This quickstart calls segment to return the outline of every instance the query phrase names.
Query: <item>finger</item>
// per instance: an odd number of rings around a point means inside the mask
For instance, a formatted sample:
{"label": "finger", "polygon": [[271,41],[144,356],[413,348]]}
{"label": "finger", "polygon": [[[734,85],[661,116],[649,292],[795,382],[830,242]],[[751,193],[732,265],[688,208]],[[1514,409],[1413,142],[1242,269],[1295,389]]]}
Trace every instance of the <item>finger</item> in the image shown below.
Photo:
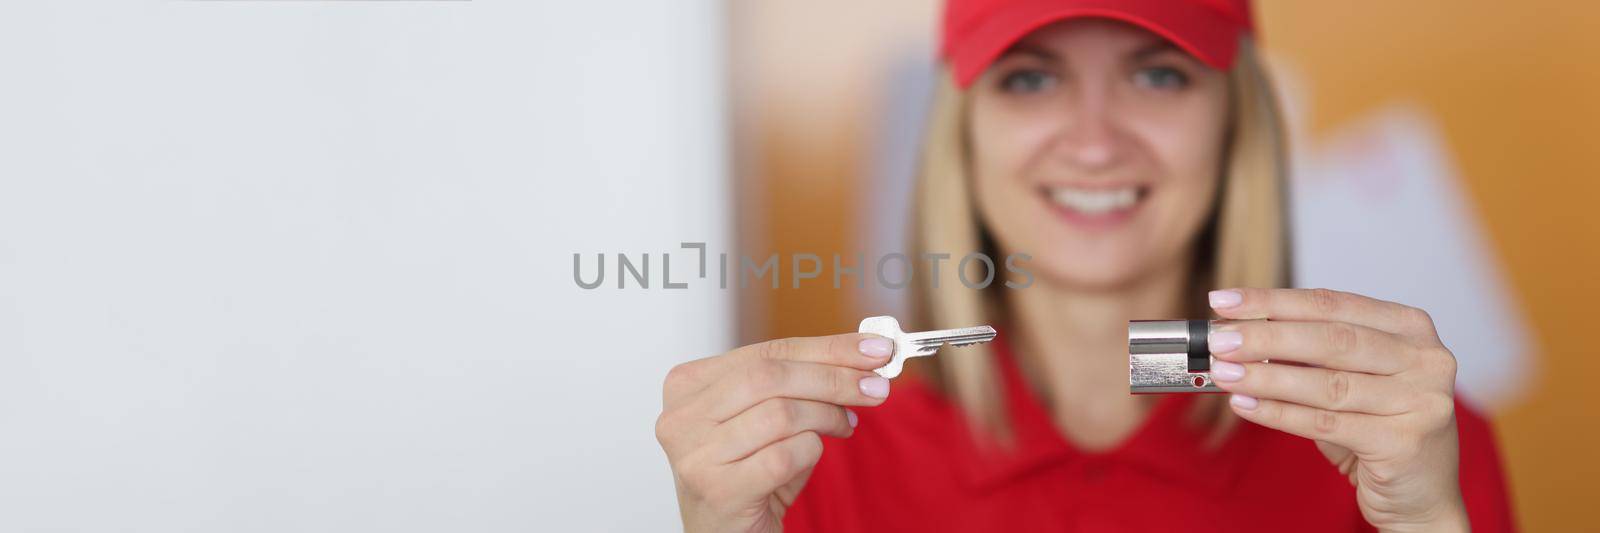
{"label": "finger", "polygon": [[853,414],[841,407],[817,401],[775,398],[764,401],[712,429],[708,442],[715,443],[716,450],[711,452],[711,458],[721,464],[743,459],[763,448],[804,431],[812,431],[822,435],[847,438],[854,432]]}
{"label": "finger", "polygon": [[1326,410],[1364,413],[1374,415],[1396,415],[1406,412],[1406,399],[1412,391],[1398,378],[1354,372],[1266,363],[1239,364],[1220,361],[1213,365],[1211,374],[1216,385],[1227,391],[1261,399],[1280,400]]}
{"label": "finger", "polygon": [[867,333],[850,333],[831,336],[784,338],[743,346],[725,354],[687,362],[672,369],[663,388],[664,404],[669,405],[705,388],[728,370],[751,358],[774,359],[829,364],[864,370],[872,370],[886,365],[893,351],[893,343],[885,337]]}
{"label": "finger", "polygon": [[1210,294],[1211,307],[1223,318],[1346,322],[1393,333],[1411,335],[1432,332],[1432,322],[1426,313],[1419,309],[1355,294],[1325,289],[1280,289],[1237,288],[1215,291]]}
{"label": "finger", "polygon": [[1208,335],[1207,343],[1213,355],[1221,359],[1238,362],[1273,360],[1287,360],[1335,369],[1387,375],[1398,373],[1410,367],[1417,349],[1396,335],[1372,328],[1341,322],[1269,321],[1252,320],[1220,323],[1216,331]]}
{"label": "finger", "polygon": [[762,449],[744,459],[732,464],[727,472],[730,483],[739,489],[734,493],[745,494],[769,494],[815,465],[822,454],[823,446],[819,436],[813,432],[807,431],[786,438]]}
{"label": "finger", "polygon": [[655,427],[655,437],[669,458],[674,458],[683,453],[696,449],[715,426],[715,423],[702,417],[680,410],[666,410],[658,417]]}
{"label": "finger", "polygon": [[817,401],[843,406],[875,406],[881,404],[889,393],[889,381],[869,371],[824,364],[772,359],[752,359],[737,368],[729,369],[726,375],[696,395],[685,407],[689,412],[700,413],[717,422],[726,421],[768,398],[788,398]]}
{"label": "finger", "polygon": [[1376,415],[1326,410],[1284,401],[1269,399],[1259,399],[1245,395],[1234,394],[1230,401],[1231,409],[1242,418],[1257,424],[1309,439],[1323,441],[1343,446],[1359,453],[1370,453],[1384,438],[1386,431]]}

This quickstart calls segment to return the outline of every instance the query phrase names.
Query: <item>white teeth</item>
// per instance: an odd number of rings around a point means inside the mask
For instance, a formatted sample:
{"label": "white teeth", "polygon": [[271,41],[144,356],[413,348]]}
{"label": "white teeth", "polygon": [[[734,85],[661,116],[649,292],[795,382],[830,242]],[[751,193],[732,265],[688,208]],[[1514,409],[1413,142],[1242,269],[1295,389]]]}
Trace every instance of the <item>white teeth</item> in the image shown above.
{"label": "white teeth", "polygon": [[1088,189],[1057,187],[1052,187],[1048,189],[1052,200],[1059,205],[1086,214],[1101,214],[1130,207],[1138,200],[1137,187],[1127,187],[1115,189]]}

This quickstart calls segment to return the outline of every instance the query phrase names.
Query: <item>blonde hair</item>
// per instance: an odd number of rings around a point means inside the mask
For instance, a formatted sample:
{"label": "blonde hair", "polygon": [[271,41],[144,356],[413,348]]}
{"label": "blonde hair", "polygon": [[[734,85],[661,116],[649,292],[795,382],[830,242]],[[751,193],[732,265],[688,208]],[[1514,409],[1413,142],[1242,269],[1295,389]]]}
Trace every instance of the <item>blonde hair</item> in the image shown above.
{"label": "blonde hair", "polygon": [[[1231,115],[1216,208],[1199,237],[1192,294],[1198,316],[1207,315],[1202,292],[1217,287],[1286,287],[1290,282],[1286,197],[1287,163],[1286,140],[1278,103],[1265,70],[1250,40],[1242,40],[1235,65],[1227,72]],[[970,147],[966,137],[966,93],[955,86],[948,72],[941,74],[923,146],[914,202],[911,248],[916,257],[925,252],[974,250],[998,257],[991,237],[982,226],[971,195],[968,166]],[[947,357],[912,360],[911,371],[927,377],[964,409],[974,427],[1003,437],[1010,434],[1001,393],[1000,377],[991,351],[981,345],[982,353],[969,357]],[[933,284],[926,266],[921,264],[912,298],[912,320],[921,330],[1001,322],[1003,284],[998,282],[981,291],[954,282],[955,268],[938,273],[945,279]],[[983,279],[985,272],[967,272],[967,279]]]}

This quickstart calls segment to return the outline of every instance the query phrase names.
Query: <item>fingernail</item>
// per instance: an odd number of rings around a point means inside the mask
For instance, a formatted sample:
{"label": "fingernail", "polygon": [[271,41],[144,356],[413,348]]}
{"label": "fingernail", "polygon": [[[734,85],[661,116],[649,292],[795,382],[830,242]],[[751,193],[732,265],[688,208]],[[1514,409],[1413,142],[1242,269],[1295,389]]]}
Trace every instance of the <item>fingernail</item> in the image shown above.
{"label": "fingernail", "polygon": [[1209,302],[1210,308],[1219,309],[1230,308],[1239,305],[1242,301],[1242,296],[1239,292],[1231,290],[1215,290],[1208,293]]}
{"label": "fingernail", "polygon": [[1234,406],[1244,410],[1253,410],[1257,407],[1259,403],[1257,399],[1250,396],[1239,394],[1233,394],[1230,399],[1230,403]]}
{"label": "fingernail", "polygon": [[889,380],[880,376],[870,376],[860,380],[859,384],[859,388],[862,393],[868,396],[876,398],[885,398],[889,395],[890,385]]}
{"label": "fingernail", "polygon": [[1207,343],[1211,354],[1223,354],[1238,349],[1242,344],[1242,333],[1235,331],[1219,331],[1208,334]]}
{"label": "fingernail", "polygon": [[858,344],[858,350],[864,355],[877,358],[889,357],[893,352],[893,343],[888,339],[880,337],[871,337],[863,340]]}
{"label": "fingernail", "polygon": [[855,428],[858,424],[858,416],[854,411],[847,409],[845,410],[846,414],[848,423],[850,427]]}
{"label": "fingernail", "polygon": [[1210,374],[1213,379],[1224,382],[1234,382],[1243,378],[1245,374],[1245,367],[1240,364],[1232,362],[1219,360],[1215,360],[1211,364]]}

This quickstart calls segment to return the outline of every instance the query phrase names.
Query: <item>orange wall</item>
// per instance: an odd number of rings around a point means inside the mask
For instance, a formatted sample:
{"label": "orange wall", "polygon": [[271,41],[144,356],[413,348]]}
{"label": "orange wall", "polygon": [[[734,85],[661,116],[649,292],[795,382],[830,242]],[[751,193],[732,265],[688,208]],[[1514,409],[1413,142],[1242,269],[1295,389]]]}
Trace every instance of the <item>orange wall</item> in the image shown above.
{"label": "orange wall", "polygon": [[1315,109],[1312,133],[1323,131],[1385,102],[1404,99],[1423,105],[1438,119],[1462,178],[1514,288],[1538,346],[1536,378],[1522,401],[1495,416],[1523,526],[1538,531],[1593,529],[1588,507],[1597,493],[1589,481],[1600,477],[1600,411],[1600,388],[1587,381],[1600,374],[1600,351],[1583,344],[1595,326],[1583,324],[1600,298],[1600,212],[1600,99],[1600,3],[1564,1],[1503,2],[1475,0],[1384,2],[1363,0],[1339,2],[1258,2],[1267,50],[1292,62],[1309,84]]}
{"label": "orange wall", "polygon": [[[1537,346],[1536,376],[1525,397],[1496,416],[1522,524],[1531,531],[1586,529],[1591,479],[1600,479],[1600,388],[1585,382],[1600,373],[1600,353],[1581,344],[1592,333],[1587,306],[1600,302],[1600,225],[1593,210],[1600,198],[1600,66],[1600,3],[1543,0],[1513,3],[1478,0],[1384,2],[1359,0],[1340,2],[1258,2],[1266,49],[1271,59],[1292,65],[1309,90],[1313,137],[1386,103],[1405,99],[1433,113],[1522,308]],[[850,198],[868,176],[873,104],[889,56],[931,38],[938,3],[930,0],[810,1],[730,1],[732,78],[734,84],[740,244],[749,253],[852,253],[858,244]],[[848,330],[859,318],[859,304],[848,291],[783,289],[742,291],[742,340]]]}

